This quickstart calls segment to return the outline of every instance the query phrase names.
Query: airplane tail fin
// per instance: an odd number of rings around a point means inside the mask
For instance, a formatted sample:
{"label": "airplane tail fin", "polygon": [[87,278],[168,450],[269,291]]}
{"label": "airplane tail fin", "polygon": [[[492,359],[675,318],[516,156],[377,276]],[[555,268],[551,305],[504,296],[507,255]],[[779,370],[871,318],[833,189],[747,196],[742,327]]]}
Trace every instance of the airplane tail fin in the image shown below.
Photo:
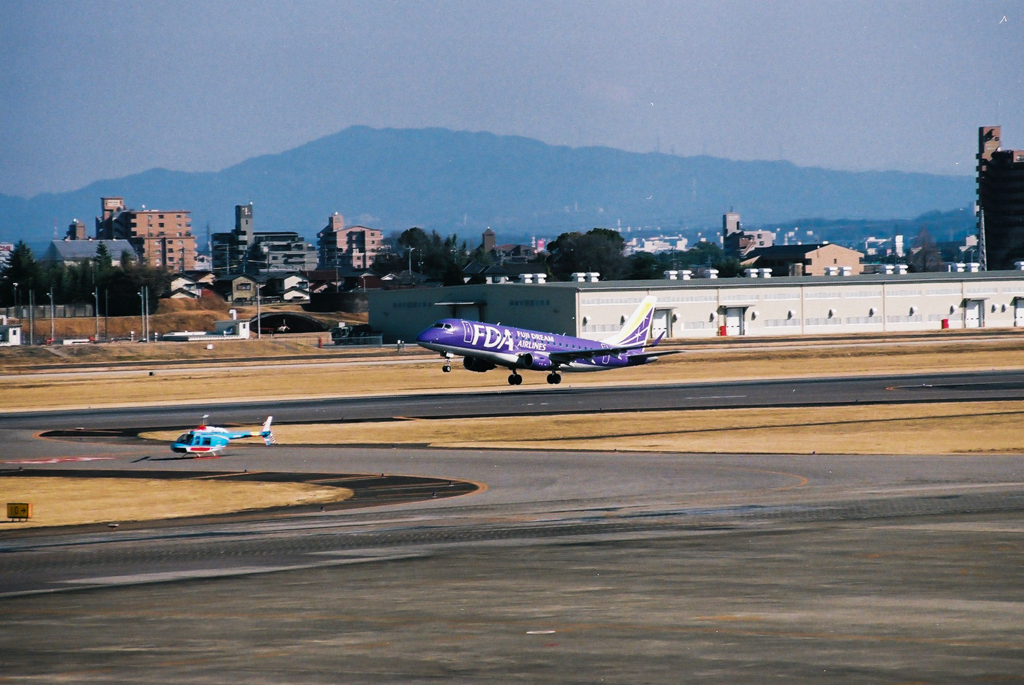
{"label": "airplane tail fin", "polygon": [[264,440],[265,444],[269,446],[274,443],[274,436],[271,428],[272,416],[268,416],[267,420],[264,423],[260,435]]}
{"label": "airplane tail fin", "polygon": [[625,322],[621,330],[613,336],[602,341],[614,346],[623,346],[643,344],[647,341],[653,318],[656,297],[650,296],[644,298],[637,308]]}

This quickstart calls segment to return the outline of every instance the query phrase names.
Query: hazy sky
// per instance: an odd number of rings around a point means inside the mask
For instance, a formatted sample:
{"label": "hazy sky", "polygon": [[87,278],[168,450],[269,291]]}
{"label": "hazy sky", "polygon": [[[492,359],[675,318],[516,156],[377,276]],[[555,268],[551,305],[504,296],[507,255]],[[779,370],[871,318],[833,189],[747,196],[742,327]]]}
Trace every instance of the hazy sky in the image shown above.
{"label": "hazy sky", "polygon": [[521,135],[570,146],[603,145],[630,150],[712,155],[736,159],[788,159],[798,164],[850,170],[891,169],[952,174],[972,174],[978,125],[1002,124],[1005,147],[1024,148],[1024,0],[1009,1],[681,2],[189,2],[74,2],[1,0],[0,5],[0,193],[23,195],[66,190],[158,166],[183,170],[216,170],[255,155],[282,151],[358,123],[375,127],[436,127]]}

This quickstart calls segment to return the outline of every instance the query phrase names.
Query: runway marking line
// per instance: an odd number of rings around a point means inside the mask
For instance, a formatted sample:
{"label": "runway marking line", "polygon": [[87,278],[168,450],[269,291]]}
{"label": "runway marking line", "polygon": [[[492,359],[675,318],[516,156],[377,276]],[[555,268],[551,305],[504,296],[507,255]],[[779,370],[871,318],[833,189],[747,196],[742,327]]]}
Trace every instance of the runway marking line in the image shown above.
{"label": "runway marking line", "polygon": [[[192,620],[249,620],[274,621],[291,620],[318,621],[333,620],[348,623],[369,623],[383,625],[441,624],[453,627],[468,627],[517,626],[522,629],[529,629],[532,619],[457,620],[451,619],[370,616],[363,614],[341,614],[311,611],[298,613],[288,612],[270,614],[264,610],[249,612],[189,612],[149,610],[55,610],[40,612],[37,607],[19,610],[12,610],[8,613],[36,617],[43,613],[64,617],[71,616],[89,617],[102,616],[125,619],[154,618]],[[950,638],[908,637],[885,634],[876,635],[852,633],[787,630],[728,628],[717,625],[721,617],[709,616],[694,616],[683,620],[696,621],[714,621],[716,625],[656,625],[616,622],[594,623],[559,623],[556,629],[559,633],[583,633],[589,631],[607,630],[616,631],[641,630],[653,632],[788,638],[862,642],[888,642],[959,647],[985,647],[1021,651],[1024,647],[1018,642]],[[771,616],[758,616],[755,621],[771,621]],[[322,567],[310,567],[311,571]]]}

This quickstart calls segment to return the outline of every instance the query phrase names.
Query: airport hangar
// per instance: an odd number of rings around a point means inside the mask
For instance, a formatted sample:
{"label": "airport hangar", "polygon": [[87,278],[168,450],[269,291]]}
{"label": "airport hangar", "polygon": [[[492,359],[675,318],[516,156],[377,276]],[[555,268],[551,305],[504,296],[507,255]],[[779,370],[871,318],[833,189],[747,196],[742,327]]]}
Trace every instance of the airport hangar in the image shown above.
{"label": "airport hangar", "polygon": [[614,333],[646,295],[658,297],[652,335],[665,331],[667,338],[708,338],[722,335],[764,337],[811,334],[902,332],[966,328],[1001,328],[1024,327],[1024,271],[993,271],[972,273],[931,272],[915,274],[761,278],[484,284],[436,288],[369,291],[369,325],[383,334],[385,342],[413,341],[419,332],[441,318],[453,318],[509,325],[600,340]]}

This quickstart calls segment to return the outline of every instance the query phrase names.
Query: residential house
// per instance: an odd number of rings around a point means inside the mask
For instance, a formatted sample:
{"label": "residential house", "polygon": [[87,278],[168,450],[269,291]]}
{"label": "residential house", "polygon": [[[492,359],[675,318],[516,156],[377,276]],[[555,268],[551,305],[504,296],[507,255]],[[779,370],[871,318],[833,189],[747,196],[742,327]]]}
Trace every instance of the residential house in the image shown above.
{"label": "residential house", "polygon": [[191,278],[183,274],[179,274],[172,279],[170,285],[170,293],[169,297],[175,299],[188,299],[195,300],[200,297],[201,289],[198,283]]}
{"label": "residential house", "polygon": [[284,274],[275,274],[267,278],[266,285],[262,295],[268,299],[279,300],[283,302],[308,302],[310,298],[310,281],[298,273],[288,273]]}
{"label": "residential house", "polygon": [[238,305],[251,305],[256,303],[257,287],[262,287],[262,283],[256,277],[245,274],[230,274],[217,280],[215,284],[215,290],[224,297],[227,302]]}

